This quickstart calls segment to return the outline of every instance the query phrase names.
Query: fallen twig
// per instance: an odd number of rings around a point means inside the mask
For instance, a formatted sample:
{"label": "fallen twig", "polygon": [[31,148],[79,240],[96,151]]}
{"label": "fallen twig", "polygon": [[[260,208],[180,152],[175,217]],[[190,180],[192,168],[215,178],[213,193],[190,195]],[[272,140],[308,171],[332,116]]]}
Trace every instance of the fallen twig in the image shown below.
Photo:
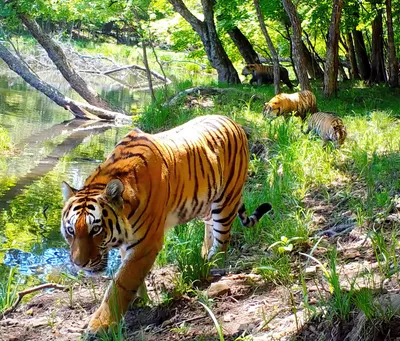
{"label": "fallen twig", "polygon": [[4,312],[0,314],[0,319],[4,318],[5,316],[14,311],[21,301],[24,296],[40,290],[52,288],[54,289],[58,289],[64,291],[69,291],[70,287],[53,283],[47,283],[41,285],[24,290],[17,293],[18,297],[17,301],[9,308],[4,311]]}
{"label": "fallen twig", "polygon": [[167,324],[167,327],[162,328],[159,330],[153,333],[153,335],[160,333],[166,330],[167,330],[173,326],[170,325],[180,325],[184,323],[192,322],[207,317],[207,315],[199,315],[185,320],[177,321],[179,322],[174,322],[170,324]]}

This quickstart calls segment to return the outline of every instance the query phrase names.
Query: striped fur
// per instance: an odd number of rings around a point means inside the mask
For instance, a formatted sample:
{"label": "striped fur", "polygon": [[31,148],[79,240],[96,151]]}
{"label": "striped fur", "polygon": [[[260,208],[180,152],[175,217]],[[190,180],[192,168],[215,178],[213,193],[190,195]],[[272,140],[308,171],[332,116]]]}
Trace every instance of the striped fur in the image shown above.
{"label": "striped fur", "polygon": [[[250,80],[250,84],[255,84],[259,85],[266,84],[274,84],[274,71],[273,66],[269,65],[257,64],[249,64],[244,67],[242,71],[242,75],[246,76],[252,74],[252,79]],[[280,80],[284,83],[291,89],[293,89],[293,85],[289,78],[288,70],[280,65]]]}
{"label": "striped fur", "polygon": [[319,136],[321,137],[325,145],[328,141],[332,141],[336,148],[340,147],[344,142],[347,135],[346,129],[342,120],[342,119],[337,116],[333,113],[323,112],[317,112],[310,116],[308,120],[308,129],[303,133],[307,134],[311,131],[315,132]]}
{"label": "striped fur", "polygon": [[306,120],[307,113],[314,113],[318,111],[317,107],[316,98],[314,94],[311,91],[306,90],[298,92],[292,94],[282,93],[275,96],[268,102],[264,104],[264,108],[263,112],[265,116],[269,116],[271,118],[275,118],[280,116],[289,117],[293,112],[295,116],[301,117],[302,121]]}
{"label": "striped fur", "polygon": [[[104,269],[106,253],[112,248],[119,248],[124,259],[115,279],[115,287],[118,297],[119,316],[124,314],[162,247],[165,231],[175,225],[184,223],[196,217],[202,217],[205,223],[205,235],[202,252],[204,257],[211,257],[219,249],[226,250],[230,239],[231,226],[237,214],[243,225],[251,227],[272,207],[266,203],[257,208],[248,218],[242,200],[242,193],[247,174],[249,158],[248,143],[244,130],[232,120],[223,116],[211,115],[197,118],[172,130],[154,135],[147,134],[138,130],[133,130],[119,142],[109,157],[87,179],[82,189],[77,191],[63,182],[63,192],[65,204],[62,214],[61,232],[70,245],[72,263],[89,272],[97,272]],[[110,287],[106,294],[100,307],[93,316],[89,324],[89,330],[97,330],[110,324],[113,320],[110,311],[110,301],[115,290]]]}

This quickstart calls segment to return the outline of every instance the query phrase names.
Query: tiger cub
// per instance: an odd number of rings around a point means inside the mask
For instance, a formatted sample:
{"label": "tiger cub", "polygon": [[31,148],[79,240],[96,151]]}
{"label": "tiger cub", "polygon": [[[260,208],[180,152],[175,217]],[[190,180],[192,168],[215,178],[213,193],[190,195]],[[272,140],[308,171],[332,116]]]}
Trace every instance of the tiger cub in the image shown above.
{"label": "tiger cub", "polygon": [[303,131],[304,134],[308,134],[311,130],[322,138],[324,144],[325,146],[328,141],[332,141],[335,147],[336,148],[340,147],[344,142],[347,135],[346,129],[342,120],[342,119],[337,116],[333,113],[325,112],[318,112],[311,115],[308,120],[308,127],[306,131]]}
{"label": "tiger cub", "polygon": [[263,215],[271,209],[269,202],[261,205],[248,217],[242,199],[242,193],[247,176],[249,160],[248,140],[242,127],[226,116],[210,115],[196,118],[174,129],[154,135],[135,129],[122,139],[104,162],[89,176],[80,190],[76,190],[64,182],[62,188],[65,203],[62,211],[61,232],[70,246],[70,259],[76,266],[90,273],[98,273],[106,268],[109,249],[119,248],[123,259],[114,281],[107,290],[100,306],[91,318],[88,329],[92,331],[106,328],[123,316],[154,262],[163,245],[165,231],[199,216],[205,223],[205,233],[202,254],[209,259],[221,248],[224,252],[228,247],[233,221],[237,215],[244,226],[250,227],[257,223]]}
{"label": "tiger cub", "polygon": [[301,117],[303,123],[306,118],[308,113],[314,113],[318,111],[317,106],[316,97],[311,91],[305,90],[290,94],[285,93],[281,93],[275,96],[268,102],[264,104],[264,108],[263,113],[266,117],[275,118],[281,116],[287,118],[294,113],[294,116]]}

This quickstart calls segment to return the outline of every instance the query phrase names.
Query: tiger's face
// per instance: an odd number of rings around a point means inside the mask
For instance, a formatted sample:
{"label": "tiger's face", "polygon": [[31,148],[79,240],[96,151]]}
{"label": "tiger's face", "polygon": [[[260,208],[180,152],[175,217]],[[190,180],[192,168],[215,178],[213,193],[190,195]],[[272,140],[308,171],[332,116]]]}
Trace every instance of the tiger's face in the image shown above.
{"label": "tiger's face", "polygon": [[242,75],[245,76],[252,74],[255,70],[255,65],[253,64],[249,64],[245,66],[242,70]]}
{"label": "tiger's face", "polygon": [[70,187],[67,183],[63,182],[62,188],[65,204],[62,214],[61,223],[61,232],[64,237],[70,246],[70,258],[73,264],[84,271],[89,274],[95,274],[103,271],[107,268],[108,253],[112,247],[118,247],[123,243],[125,235],[127,221],[122,212],[123,205],[122,194],[124,187],[121,181],[114,179],[109,182],[103,193],[90,194],[87,190],[78,191]]}
{"label": "tiger's face", "polygon": [[282,103],[284,102],[280,95],[276,95],[278,96],[273,97],[270,101],[264,104],[263,114],[267,117],[271,119],[272,119],[276,118],[282,114],[282,108],[283,110]]}

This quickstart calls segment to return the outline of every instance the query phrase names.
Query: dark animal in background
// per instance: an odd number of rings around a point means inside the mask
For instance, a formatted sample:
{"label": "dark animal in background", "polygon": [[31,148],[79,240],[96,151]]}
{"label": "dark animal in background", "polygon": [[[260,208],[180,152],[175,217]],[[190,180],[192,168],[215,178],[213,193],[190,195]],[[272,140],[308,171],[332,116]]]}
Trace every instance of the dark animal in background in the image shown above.
{"label": "dark animal in background", "polygon": [[308,120],[308,127],[306,131],[303,131],[304,134],[308,134],[311,131],[320,136],[325,146],[328,141],[332,141],[336,149],[343,144],[345,139],[347,135],[346,129],[342,120],[342,119],[337,116],[333,113],[325,112],[318,112],[311,115]]}
{"label": "dark animal in background", "polygon": [[[250,79],[250,84],[255,84],[259,85],[266,84],[273,84],[274,80],[274,73],[273,66],[260,64],[249,64],[244,67],[242,71],[242,75],[246,76],[251,74],[252,76],[251,81]],[[289,78],[288,70],[280,65],[280,80],[284,83],[291,89],[293,89],[293,85]]]}
{"label": "dark animal in background", "polygon": [[304,122],[308,113],[314,113],[318,111],[317,107],[316,98],[314,94],[311,91],[306,90],[298,92],[292,94],[282,93],[275,96],[268,102],[264,104],[264,108],[263,112],[266,117],[275,118],[280,116],[284,116],[286,118],[290,117],[294,112],[294,116],[301,117],[302,121]]}

